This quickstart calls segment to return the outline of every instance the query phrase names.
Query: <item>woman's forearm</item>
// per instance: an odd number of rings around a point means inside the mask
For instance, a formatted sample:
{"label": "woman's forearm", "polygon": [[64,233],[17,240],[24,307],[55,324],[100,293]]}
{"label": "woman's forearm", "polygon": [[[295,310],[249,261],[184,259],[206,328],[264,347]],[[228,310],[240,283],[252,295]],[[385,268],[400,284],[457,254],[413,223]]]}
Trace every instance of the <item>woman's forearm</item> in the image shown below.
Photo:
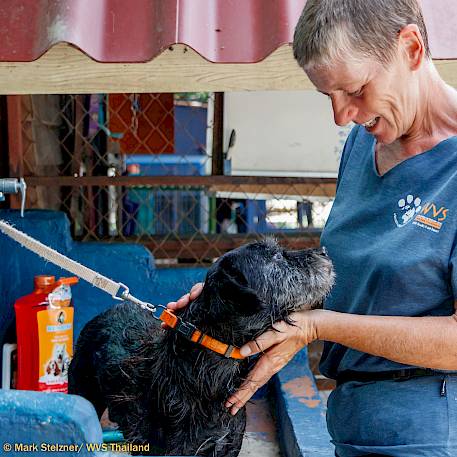
{"label": "woman's forearm", "polygon": [[323,310],[315,310],[314,323],[318,339],[338,343],[356,350],[381,357],[404,364],[444,370],[457,370],[457,316],[441,317],[402,317],[357,315]]}

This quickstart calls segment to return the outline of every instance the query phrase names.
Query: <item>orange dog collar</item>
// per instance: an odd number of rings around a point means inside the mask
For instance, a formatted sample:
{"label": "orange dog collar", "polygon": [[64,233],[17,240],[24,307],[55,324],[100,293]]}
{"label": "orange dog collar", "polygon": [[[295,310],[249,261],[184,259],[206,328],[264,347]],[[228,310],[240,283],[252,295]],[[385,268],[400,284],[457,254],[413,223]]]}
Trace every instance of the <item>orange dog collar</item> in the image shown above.
{"label": "orange dog collar", "polygon": [[171,311],[167,309],[164,309],[159,318],[162,321],[189,340],[228,358],[241,359],[246,358],[240,354],[240,349],[237,347],[223,343],[203,333],[199,330],[191,323],[185,322]]}

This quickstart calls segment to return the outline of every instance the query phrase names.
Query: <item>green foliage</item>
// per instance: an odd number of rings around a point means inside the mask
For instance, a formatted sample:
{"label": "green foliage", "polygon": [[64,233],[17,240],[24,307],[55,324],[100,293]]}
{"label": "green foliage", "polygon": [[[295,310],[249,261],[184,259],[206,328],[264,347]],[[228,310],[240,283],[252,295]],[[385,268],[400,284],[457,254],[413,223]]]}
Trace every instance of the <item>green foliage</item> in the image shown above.
{"label": "green foliage", "polygon": [[209,95],[209,93],[207,92],[183,92],[179,93],[174,93],[175,99],[175,100],[186,101],[197,101],[203,103],[207,103]]}

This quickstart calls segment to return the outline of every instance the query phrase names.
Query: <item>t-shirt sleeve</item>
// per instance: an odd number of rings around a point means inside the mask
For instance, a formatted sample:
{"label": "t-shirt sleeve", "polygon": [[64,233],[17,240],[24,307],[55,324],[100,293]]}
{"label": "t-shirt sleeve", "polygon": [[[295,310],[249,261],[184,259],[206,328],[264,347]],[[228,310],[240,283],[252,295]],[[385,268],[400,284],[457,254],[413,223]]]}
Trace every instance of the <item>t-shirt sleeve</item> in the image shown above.
{"label": "t-shirt sleeve", "polygon": [[356,125],[351,131],[346,140],[343,150],[339,167],[337,182],[337,189],[347,163],[349,158],[357,136],[359,132],[361,127],[360,125]]}

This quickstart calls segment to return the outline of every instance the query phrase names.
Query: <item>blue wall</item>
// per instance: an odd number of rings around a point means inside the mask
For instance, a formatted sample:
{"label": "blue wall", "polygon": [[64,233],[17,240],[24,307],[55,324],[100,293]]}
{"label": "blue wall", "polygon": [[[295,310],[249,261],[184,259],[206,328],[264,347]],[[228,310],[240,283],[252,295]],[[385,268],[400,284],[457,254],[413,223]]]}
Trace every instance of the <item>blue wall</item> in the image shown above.
{"label": "blue wall", "polygon": [[206,146],[207,114],[207,107],[200,107],[174,105],[175,127],[175,153],[179,155],[196,154],[204,154]]}
{"label": "blue wall", "polygon": [[[76,242],[71,239],[69,222],[64,213],[40,210],[26,211],[24,219],[20,218],[19,211],[3,210],[0,214],[0,218],[11,223],[17,228],[60,252],[114,280],[126,284],[134,296],[154,304],[163,303],[174,300],[187,292],[194,283],[203,280],[207,269],[198,267],[186,268],[155,269],[153,255],[141,245],[129,244],[88,242],[84,243]],[[74,275],[45,261],[0,232],[0,343],[9,342],[11,331],[15,324],[14,303],[16,299],[33,291],[33,277],[39,274],[51,274],[57,277]],[[85,323],[99,313],[116,303],[110,296],[80,279],[80,283],[72,288],[75,308],[75,341]]]}

